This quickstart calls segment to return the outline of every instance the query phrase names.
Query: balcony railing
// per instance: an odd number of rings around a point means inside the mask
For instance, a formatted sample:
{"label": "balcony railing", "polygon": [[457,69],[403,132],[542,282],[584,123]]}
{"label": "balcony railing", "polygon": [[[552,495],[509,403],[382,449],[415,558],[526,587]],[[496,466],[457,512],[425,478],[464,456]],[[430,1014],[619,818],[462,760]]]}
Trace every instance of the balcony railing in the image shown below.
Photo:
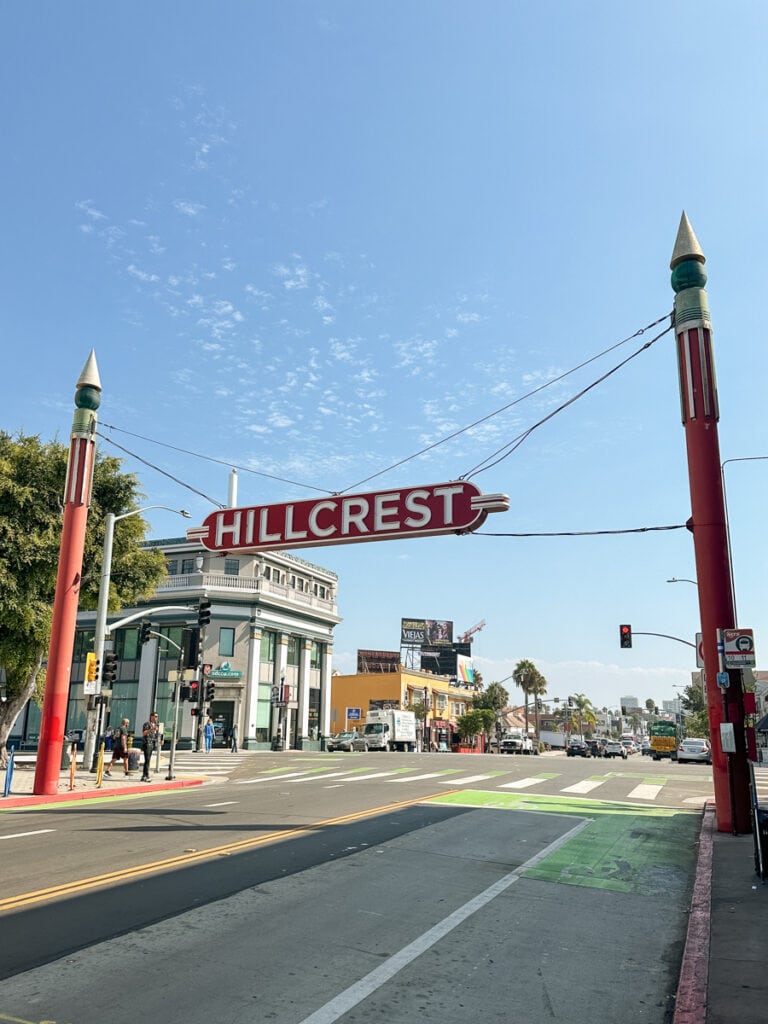
{"label": "balcony railing", "polygon": [[222,573],[196,573],[168,576],[158,585],[157,593],[173,593],[183,591],[226,591],[246,596],[273,596],[285,601],[309,608],[313,608],[336,614],[336,602],[325,598],[259,577],[230,575]]}

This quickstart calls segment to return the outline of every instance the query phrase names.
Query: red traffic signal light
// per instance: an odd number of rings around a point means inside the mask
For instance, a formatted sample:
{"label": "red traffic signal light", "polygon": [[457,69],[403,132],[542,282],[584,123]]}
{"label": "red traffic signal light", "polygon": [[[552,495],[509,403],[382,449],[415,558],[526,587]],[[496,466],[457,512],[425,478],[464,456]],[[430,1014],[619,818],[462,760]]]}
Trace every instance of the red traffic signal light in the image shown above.
{"label": "red traffic signal light", "polygon": [[632,629],[630,624],[621,624],[619,628],[620,630],[620,647],[624,649],[632,647]]}

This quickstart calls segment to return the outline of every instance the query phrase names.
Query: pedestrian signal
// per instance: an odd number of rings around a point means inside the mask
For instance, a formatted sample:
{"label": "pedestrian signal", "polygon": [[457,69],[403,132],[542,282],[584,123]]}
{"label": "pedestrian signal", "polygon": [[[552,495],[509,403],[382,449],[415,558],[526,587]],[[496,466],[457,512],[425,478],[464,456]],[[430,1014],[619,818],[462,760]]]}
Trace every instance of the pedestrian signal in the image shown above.
{"label": "pedestrian signal", "polygon": [[632,647],[632,629],[630,624],[623,624],[619,626],[620,632],[620,647],[623,649],[627,649]]}

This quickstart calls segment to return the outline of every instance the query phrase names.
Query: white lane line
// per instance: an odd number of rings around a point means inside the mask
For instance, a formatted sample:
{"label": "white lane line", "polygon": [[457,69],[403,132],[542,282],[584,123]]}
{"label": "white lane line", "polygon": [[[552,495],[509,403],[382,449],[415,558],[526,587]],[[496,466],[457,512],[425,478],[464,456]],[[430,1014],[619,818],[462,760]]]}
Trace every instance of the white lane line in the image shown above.
{"label": "white lane line", "polygon": [[39,830],[0,836],[0,839],[9,839],[20,838],[55,832],[55,829],[41,829]]}
{"label": "white lane line", "polygon": [[448,785],[465,784],[469,784],[482,781],[485,781],[493,777],[492,775],[482,775],[469,776],[451,779],[445,781],[440,784]]}
{"label": "white lane line", "polygon": [[418,781],[441,777],[443,776],[444,772],[436,772],[434,773],[428,773],[420,775],[407,777],[402,777],[398,779],[389,780],[394,783]]}
{"label": "white lane line", "polygon": [[543,782],[546,780],[539,778],[525,778],[508,783],[502,785],[498,788],[523,789]]}
{"label": "white lane line", "polygon": [[585,794],[602,785],[603,785],[606,780],[593,781],[589,780],[585,780],[574,785],[562,789],[561,792],[566,793],[572,793]]}
{"label": "white lane line", "polygon": [[627,799],[635,799],[655,800],[664,786],[659,785],[645,784],[640,784],[629,793]]}
{"label": "white lane line", "polygon": [[518,868],[504,876],[404,947],[379,966],[304,1019],[300,1024],[333,1024],[345,1014],[371,995],[472,915],[484,907],[513,884],[530,869],[567,842],[589,824],[588,819],[582,821]]}
{"label": "white lane line", "polygon": [[208,808],[214,808],[227,806],[237,804],[239,801],[226,801],[224,802],[212,803],[204,806]]}

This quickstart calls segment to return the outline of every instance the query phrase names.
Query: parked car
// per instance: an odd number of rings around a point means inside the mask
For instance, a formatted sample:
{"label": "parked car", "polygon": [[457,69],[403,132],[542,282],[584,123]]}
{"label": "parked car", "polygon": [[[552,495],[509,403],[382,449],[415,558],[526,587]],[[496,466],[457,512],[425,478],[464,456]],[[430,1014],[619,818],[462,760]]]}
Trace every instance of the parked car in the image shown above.
{"label": "parked car", "polygon": [[567,756],[581,756],[586,758],[590,756],[590,750],[588,745],[582,738],[571,738],[566,749]]}
{"label": "parked car", "polygon": [[326,751],[343,751],[350,752],[354,750],[367,750],[367,745],[364,737],[355,732],[343,732],[333,736],[329,737],[326,742]]}
{"label": "parked car", "polygon": [[696,738],[687,738],[680,743],[678,747],[677,756],[678,763],[693,762],[711,764],[711,748],[708,740]]}
{"label": "parked car", "polygon": [[633,741],[628,739],[622,739],[620,742],[625,749],[628,755],[636,753],[638,749]]}
{"label": "parked car", "polygon": [[603,756],[607,758],[621,757],[623,759],[627,759],[628,754],[625,746],[620,741],[614,740],[608,740],[604,747]]}

